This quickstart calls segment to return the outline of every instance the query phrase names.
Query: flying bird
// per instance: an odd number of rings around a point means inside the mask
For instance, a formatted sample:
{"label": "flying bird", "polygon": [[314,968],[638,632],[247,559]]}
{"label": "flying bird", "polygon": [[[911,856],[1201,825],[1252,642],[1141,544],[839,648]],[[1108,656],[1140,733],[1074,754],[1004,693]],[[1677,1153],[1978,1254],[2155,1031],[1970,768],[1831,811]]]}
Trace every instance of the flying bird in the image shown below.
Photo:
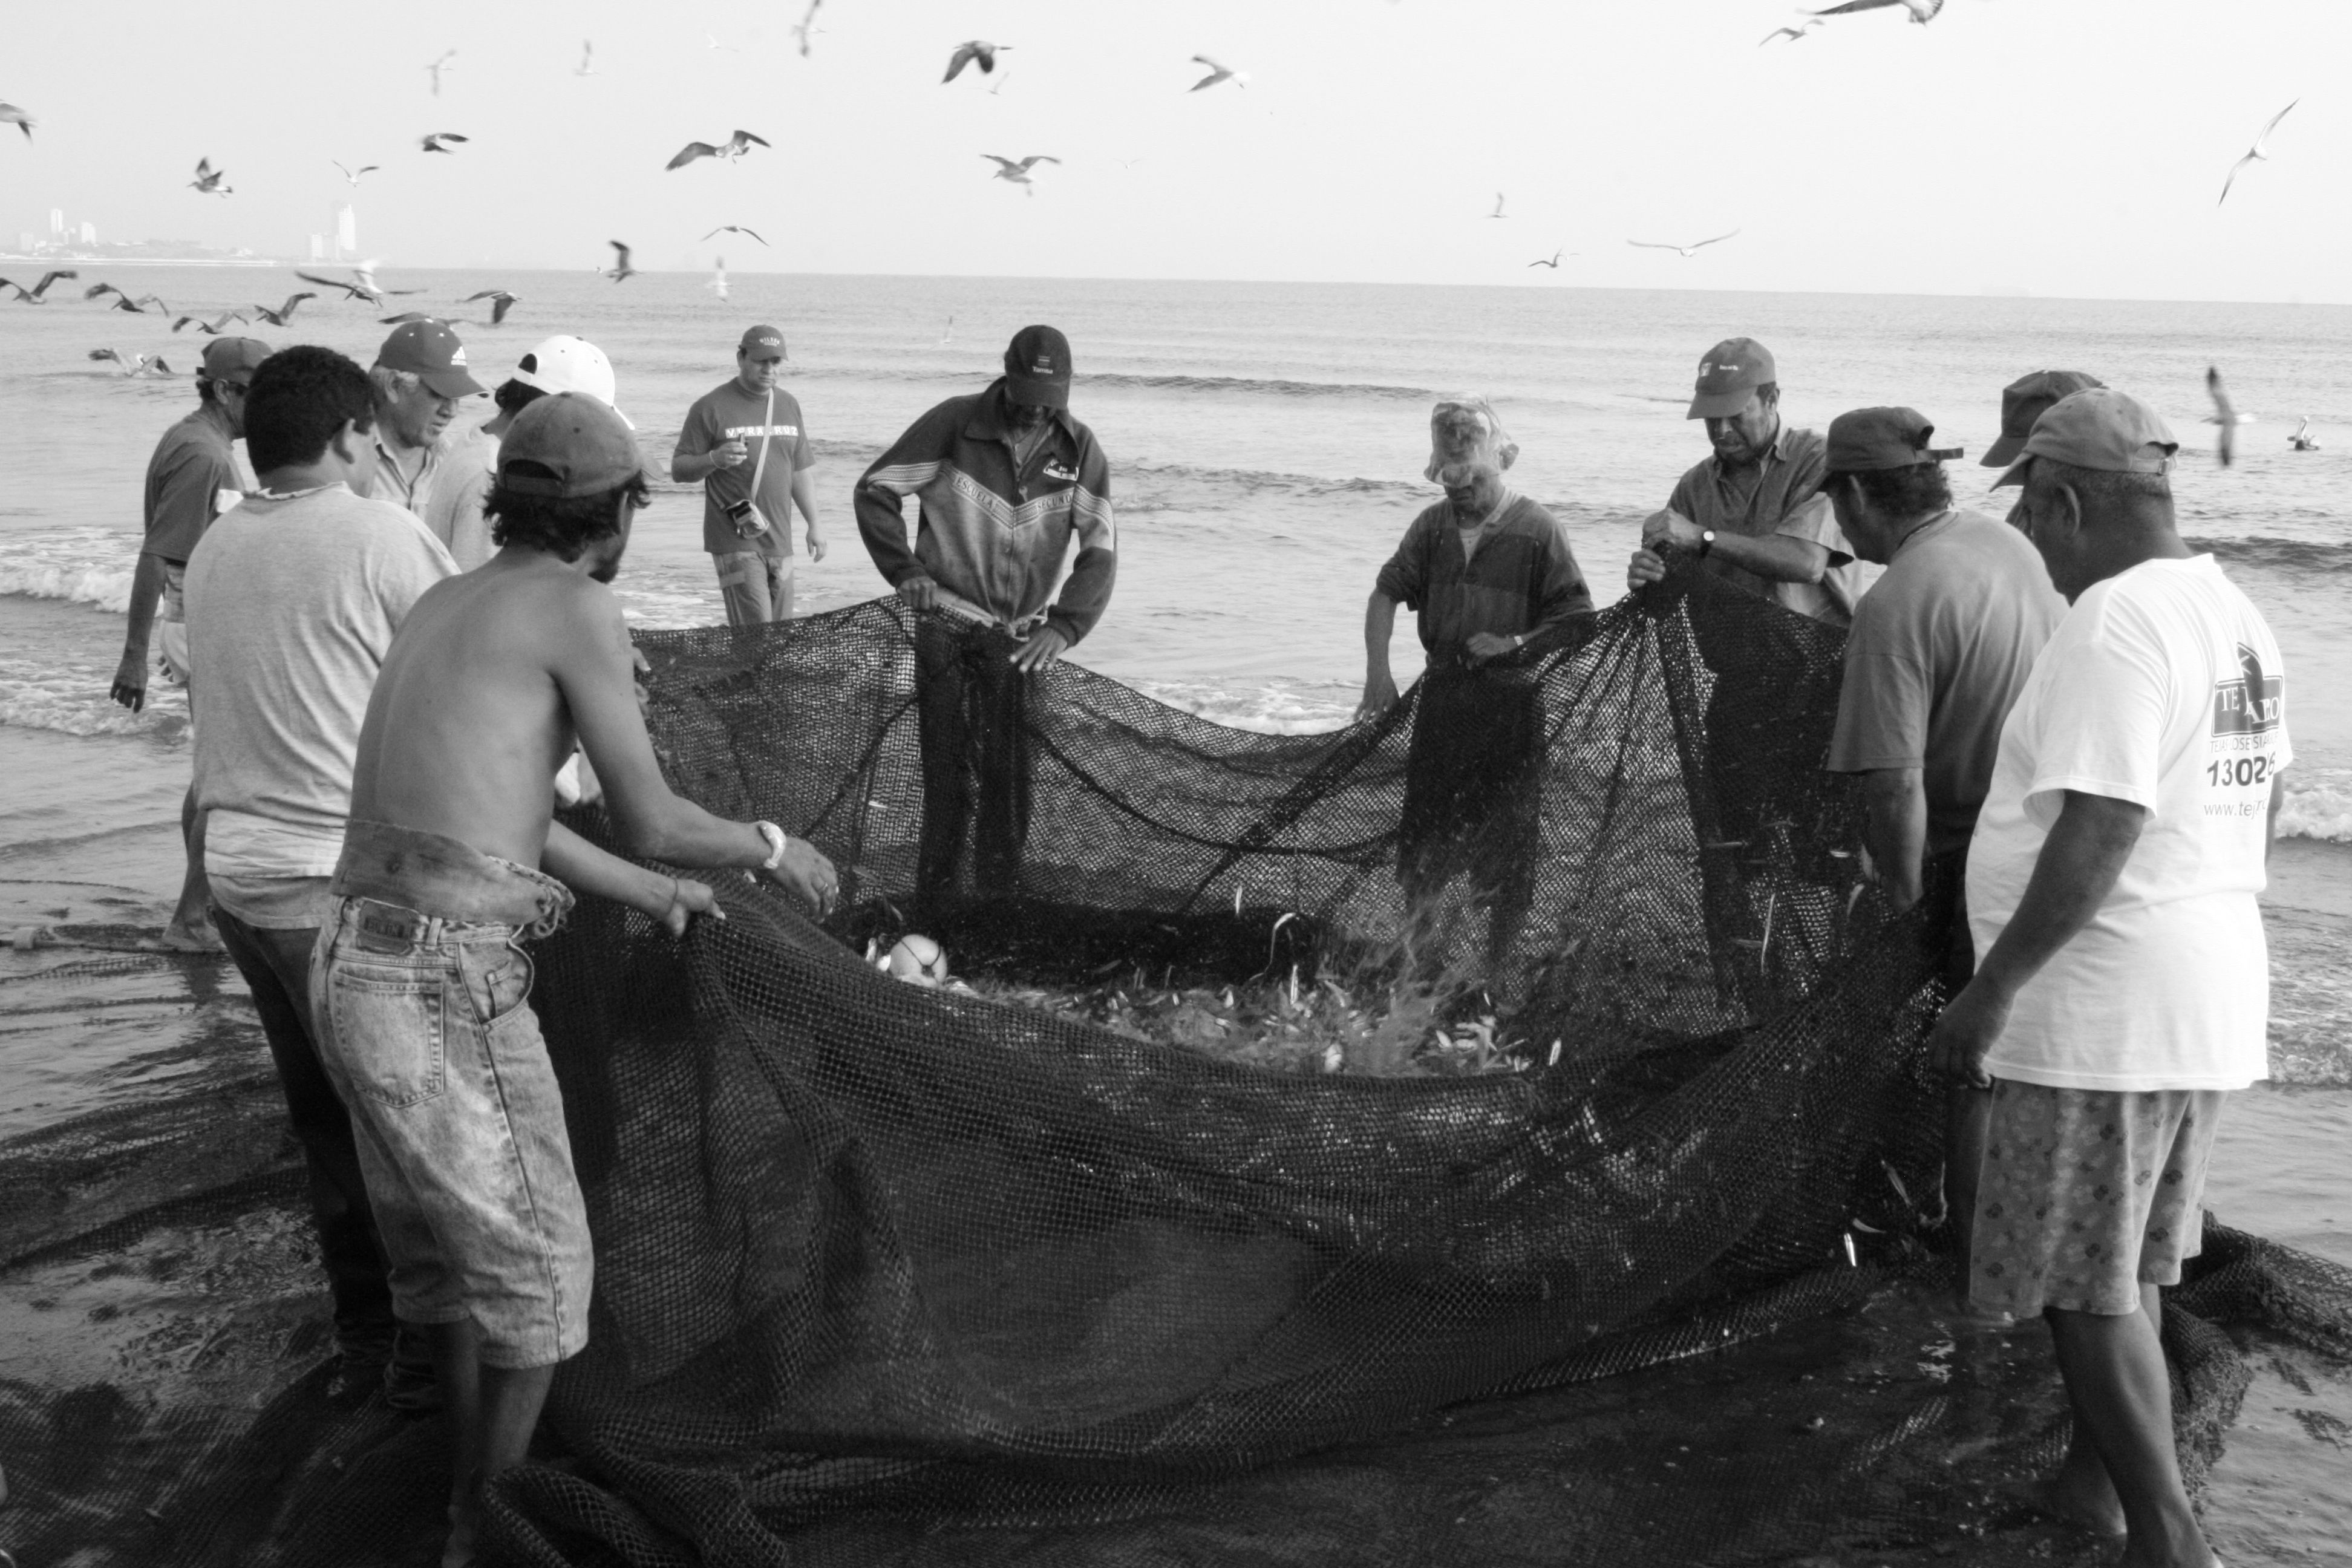
{"label": "flying bird", "polygon": [[2221,466],[2228,467],[2233,461],[2236,426],[2253,422],[2252,417],[2237,412],[2217,367],[2209,366],[2206,380],[2207,389],[2217,412],[2206,421],[2217,426],[2215,450]]}
{"label": "flying bird", "polygon": [[79,271],[70,269],[54,269],[45,273],[30,289],[7,279],[0,279],[0,285],[16,289],[18,302],[40,305],[47,302],[44,297],[51,285],[61,279],[73,280],[79,278]]}
{"label": "flying bird", "polygon": [[763,139],[745,130],[736,129],[724,145],[714,145],[699,141],[690,142],[667,163],[666,170],[674,171],[701,158],[723,158],[730,161],[740,159],[755,144],[763,148],[772,145]]}
{"label": "flying bird", "polygon": [[1208,56],[1197,54],[1192,58],[1192,61],[1208,67],[1211,73],[1197,82],[1188,90],[1198,92],[1231,79],[1238,89],[1246,87],[1249,79],[1247,73],[1225,67]]}
{"label": "flying bird", "polygon": [[182,315],[173,321],[172,330],[175,333],[193,323],[203,335],[219,335],[230,321],[244,322],[249,319],[246,312],[239,310],[229,310],[209,323],[194,315]]}
{"label": "flying bird", "polygon": [[1504,194],[1497,192],[1494,210],[1486,216],[1492,219],[1499,219],[1505,217],[1505,198]]}
{"label": "flying bird", "polygon": [[502,324],[508,313],[518,301],[520,298],[504,289],[482,290],[467,297],[459,302],[471,303],[485,300],[492,301],[493,310],[491,325]]}
{"label": "flying bird", "polygon": [[953,81],[969,64],[976,62],[983,74],[991,73],[995,69],[997,53],[1002,48],[1009,49],[1012,46],[1001,46],[986,40],[973,39],[959,45],[953,52],[942,79],[942,83]]}
{"label": "flying bird", "polygon": [[593,40],[583,39],[582,59],[573,75],[583,77],[596,74],[593,64]]}
{"label": "flying bird", "polygon": [[342,174],[350,185],[357,186],[365,174],[379,170],[380,165],[364,165],[355,171],[342,164],[338,161],[330,161]]}
{"label": "flying bird", "polygon": [[802,20],[792,30],[797,40],[799,51],[803,58],[808,58],[811,52],[810,38],[815,16],[824,0],[812,0]]}
{"label": "flying bird", "polygon": [[1735,230],[1726,234],[1684,246],[1629,239],[1627,244],[1639,247],[1670,249],[1685,258],[1692,256],[1699,248],[1724,241],[1736,236],[1742,231]]}
{"label": "flying bird", "polygon": [[2251,162],[2269,161],[2266,146],[2267,138],[2289,111],[2299,103],[2299,98],[2274,115],[2254,140],[2252,147],[2231,166],[2216,205],[2225,201],[2238,174]]}
{"label": "flying bird", "polygon": [[1934,18],[1943,7],[1944,0],[1847,0],[1843,4],[1809,14],[1820,17],[1852,14],[1899,5],[1910,13],[1910,21],[1924,26]]}
{"label": "flying bird", "polygon": [[732,232],[741,234],[752,238],[766,247],[770,243],[751,229],[740,226],[728,225],[718,226],[702,237],[705,241],[722,232]]}
{"label": "flying bird", "polygon": [[617,240],[611,240],[607,242],[616,253],[615,266],[602,274],[617,283],[635,274],[635,270],[631,264],[632,252],[630,247]]}
{"label": "flying bird", "polygon": [[362,300],[373,306],[382,306],[386,296],[413,294],[421,291],[416,289],[384,289],[377,284],[374,278],[373,261],[363,261],[352,265],[352,279],[349,281],[328,279],[298,270],[295,275],[301,280],[327,288],[343,289],[346,299]]}
{"label": "flying bird", "polygon": [[167,375],[175,374],[161,357],[135,353],[126,354],[112,347],[89,350],[88,356],[91,361],[116,363],[125,375],[140,376],[151,374]]}
{"label": "flying bird", "polygon": [[2313,451],[2320,449],[2318,441],[2307,434],[2311,424],[2311,417],[2306,415],[2300,416],[2299,427],[2288,438],[2291,448],[2297,451]]}
{"label": "flying bird", "polygon": [[984,158],[998,164],[999,168],[992,177],[1024,186],[1025,194],[1034,196],[1034,187],[1030,170],[1039,163],[1049,163],[1059,165],[1062,161],[1050,155],[1032,155],[1017,162],[993,154],[981,154]]}
{"label": "flying bird", "polygon": [[399,325],[414,321],[430,321],[449,324],[455,320],[426,311],[408,311],[379,319],[380,324]]}
{"label": "flying bird", "polygon": [[433,95],[437,98],[441,91],[441,73],[446,68],[453,68],[447,65],[458,51],[452,47],[425,68],[431,79]]}
{"label": "flying bird", "polygon": [[425,153],[451,153],[452,150],[446,143],[465,144],[470,140],[467,136],[455,133],[428,133],[420,139],[420,148]]}
{"label": "flying bird", "polygon": [[100,282],[84,291],[85,300],[93,300],[110,293],[116,299],[110,309],[136,313],[144,313],[146,305],[152,304],[161,313],[170,313],[169,307],[157,296],[152,293],[141,296],[135,300],[110,283]]}
{"label": "flying bird", "polygon": [[301,302],[318,297],[314,292],[303,291],[289,295],[283,305],[275,310],[257,304],[252,307],[255,316],[275,326],[282,328],[288,326]]}
{"label": "flying bird", "polygon": [[225,171],[213,169],[207,157],[200,157],[195,172],[195,178],[188,184],[201,194],[226,195],[234,193],[232,188],[225,184]]}
{"label": "flying bird", "polygon": [[32,130],[36,121],[29,112],[17,106],[0,101],[0,124],[16,123],[28,141],[32,139]]}
{"label": "flying bird", "polygon": [[1783,37],[1794,41],[1801,38],[1825,24],[1818,15],[1798,26],[1783,26],[1766,36],[1759,43],[1759,47]]}
{"label": "flying bird", "polygon": [[1549,259],[1538,258],[1528,263],[1529,267],[1544,267],[1557,269],[1561,257],[1567,253],[1560,249],[1556,249],[1554,255]]}

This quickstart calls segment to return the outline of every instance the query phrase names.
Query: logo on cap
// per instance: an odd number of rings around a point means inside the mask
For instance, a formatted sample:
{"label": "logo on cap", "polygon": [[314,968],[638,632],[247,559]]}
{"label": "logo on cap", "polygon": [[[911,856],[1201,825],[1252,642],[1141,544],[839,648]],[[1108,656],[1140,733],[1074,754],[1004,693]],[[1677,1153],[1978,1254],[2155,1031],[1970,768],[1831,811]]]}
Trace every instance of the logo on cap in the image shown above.
{"label": "logo on cap", "polygon": [[452,350],[448,363],[454,366],[465,366],[467,363],[465,349],[460,345]]}
{"label": "logo on cap", "polygon": [[1032,364],[1033,374],[1050,375],[1055,368],[1050,359],[1039,359]]}

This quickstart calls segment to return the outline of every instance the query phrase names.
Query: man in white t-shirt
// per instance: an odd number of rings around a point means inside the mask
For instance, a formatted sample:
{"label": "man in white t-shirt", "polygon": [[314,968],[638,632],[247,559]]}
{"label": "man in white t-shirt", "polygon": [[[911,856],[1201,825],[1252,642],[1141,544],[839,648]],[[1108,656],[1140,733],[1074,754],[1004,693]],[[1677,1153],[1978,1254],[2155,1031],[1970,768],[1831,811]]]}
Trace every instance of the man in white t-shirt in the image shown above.
{"label": "man in white t-shirt", "polygon": [[2074,1411],[2075,1439],[2046,1497],[2056,1512],[2129,1540],[2126,1562],[2204,1568],[2212,1563],[2185,1496],[2174,1450],[2158,1287],[2179,1283],[2182,1260],[2200,1251],[2203,1174],[2226,1093],[2266,1076],[2267,953],[2257,902],[2290,749],[2279,648],[2260,615],[2208,555],[2194,554],[2177,531],[2168,475],[2177,445],[2159,418],[2127,395],[2101,387],[2072,394],[2041,416],[2004,484],[2023,482],[2017,519],[2072,607],[2042,652],[2007,721],[1966,866],[1967,903],[1980,965],[1938,1021],[1929,1047],[1948,1074],[1994,1089],[1978,1198],[1969,1295],[1979,1308],[2046,1317]]}
{"label": "man in white t-shirt", "polygon": [[353,494],[376,461],[369,379],[353,362],[325,348],[300,345],[274,353],[255,374],[246,402],[246,440],[262,488],[205,531],[186,564],[185,596],[189,647],[205,678],[192,686],[194,798],[209,818],[205,851],[215,925],[255,999],[308,1173],[313,1217],[331,1294],[339,1354],[335,1393],[361,1398],[381,1381],[394,1405],[423,1408],[433,1402],[429,1351],[420,1336],[397,1334],[385,1257],[345,1110],[319,1061],[308,982],[329,879],[340,854],[361,730],[379,668],[394,633],[424,590],[457,571],[449,553],[417,518],[395,504]]}

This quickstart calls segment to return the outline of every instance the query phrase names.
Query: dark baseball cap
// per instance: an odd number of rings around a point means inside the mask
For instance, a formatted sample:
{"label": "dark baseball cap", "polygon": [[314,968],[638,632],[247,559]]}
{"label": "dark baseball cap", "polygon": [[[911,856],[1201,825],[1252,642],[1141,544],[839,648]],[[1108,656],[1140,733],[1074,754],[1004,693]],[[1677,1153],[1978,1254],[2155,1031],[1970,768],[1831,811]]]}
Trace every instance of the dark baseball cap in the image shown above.
{"label": "dark baseball cap", "polygon": [[1724,341],[1706,352],[1699,364],[1694,397],[1685,418],[1731,417],[1739,414],[1757,387],[1777,381],[1777,371],[1771,353],[1754,339],[1740,337]]}
{"label": "dark baseball cap", "polygon": [[2031,458],[2041,457],[2095,471],[2168,474],[2179,445],[2162,419],[2140,401],[2115,389],[2098,387],[2073,393],[2039,416],[2023,446],[2024,458],[1996,479],[1993,489],[2024,483]]}
{"label": "dark baseball cap", "polygon": [[2038,371],[2020,378],[2003,389],[2001,433],[1979,459],[1983,467],[2001,467],[2015,461],[2040,415],[2063,397],[2085,389],[2102,387],[2105,384],[2085,373],[2068,371]]}
{"label": "dark baseball cap", "polygon": [[788,358],[784,339],[780,331],[774,327],[762,325],[751,327],[744,333],[739,344],[739,353],[755,360]]}
{"label": "dark baseball cap", "polygon": [[564,392],[540,397],[520,412],[499,443],[498,485],[519,494],[565,499],[601,494],[614,489],[642,471],[642,458],[633,430],[608,404],[581,392]]}
{"label": "dark baseball cap", "polygon": [[1885,471],[1958,458],[1964,455],[1959,447],[1939,448],[1929,446],[1935,426],[1915,409],[1898,406],[1881,406],[1849,411],[1835,417],[1829,426],[1826,444],[1826,475]]}
{"label": "dark baseball cap", "polygon": [[1072,374],[1072,356],[1067,338],[1059,331],[1048,325],[1030,325],[1018,331],[1011,341],[1003,360],[1008,398],[1013,403],[1055,409],[1066,409]]}
{"label": "dark baseball cap", "polygon": [[216,337],[207,343],[202,353],[202,372],[208,379],[243,386],[249,384],[253,372],[273,351],[270,345],[261,341],[244,337]]}
{"label": "dark baseball cap", "polygon": [[486,389],[468,374],[464,345],[447,323],[433,318],[403,322],[385,339],[375,362],[382,367],[417,374],[425,386],[440,397],[450,398],[483,394]]}

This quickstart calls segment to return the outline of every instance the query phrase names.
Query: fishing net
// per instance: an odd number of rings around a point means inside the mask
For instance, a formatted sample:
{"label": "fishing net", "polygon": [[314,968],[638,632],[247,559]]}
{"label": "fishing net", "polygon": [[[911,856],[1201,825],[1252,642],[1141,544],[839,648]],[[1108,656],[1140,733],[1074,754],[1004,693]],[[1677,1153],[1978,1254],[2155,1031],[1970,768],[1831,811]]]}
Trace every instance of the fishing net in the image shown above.
{"label": "fishing net", "polygon": [[[1216,727],[1068,664],[1008,681],[1003,636],[885,601],[784,626],[647,634],[649,727],[674,785],[718,813],[775,819],[842,867],[845,911],[822,931],[767,891],[722,879],[728,919],[677,942],[594,900],[538,950],[538,990],[598,1248],[590,1347],[559,1373],[534,1460],[494,1488],[496,1550],[523,1563],[1771,1563],[1834,1546],[1986,1563],[2083,1546],[2021,1508],[2019,1487],[2062,1449],[2066,1422],[2038,1326],[1977,1323],[1950,1311],[1938,1191],[1941,1093],[1922,1063],[1942,933],[1888,918],[1860,873],[1851,785],[1819,768],[1836,700],[1842,634],[1689,573],[1495,668],[1436,668],[1386,718],[1323,735],[1265,735]],[[266,1073],[246,1069],[0,1146],[0,1257],[18,1281],[89,1267],[166,1271],[217,1254],[248,1269],[235,1330],[100,1374],[0,1384],[1,1538],[23,1563],[429,1562],[446,1457],[436,1425],[326,1399],[322,1313]],[[1402,1078],[1276,1072],[1017,1005],[889,981],[859,954],[908,929],[941,938],[962,971],[1069,984],[1131,973],[1136,985],[1378,980],[1498,1019],[1512,1071]],[[2201,1475],[2247,1384],[2246,1358],[2221,1327],[2335,1365],[2352,1359],[2352,1273],[2218,1226],[2167,1313],[2183,1455]]]}

